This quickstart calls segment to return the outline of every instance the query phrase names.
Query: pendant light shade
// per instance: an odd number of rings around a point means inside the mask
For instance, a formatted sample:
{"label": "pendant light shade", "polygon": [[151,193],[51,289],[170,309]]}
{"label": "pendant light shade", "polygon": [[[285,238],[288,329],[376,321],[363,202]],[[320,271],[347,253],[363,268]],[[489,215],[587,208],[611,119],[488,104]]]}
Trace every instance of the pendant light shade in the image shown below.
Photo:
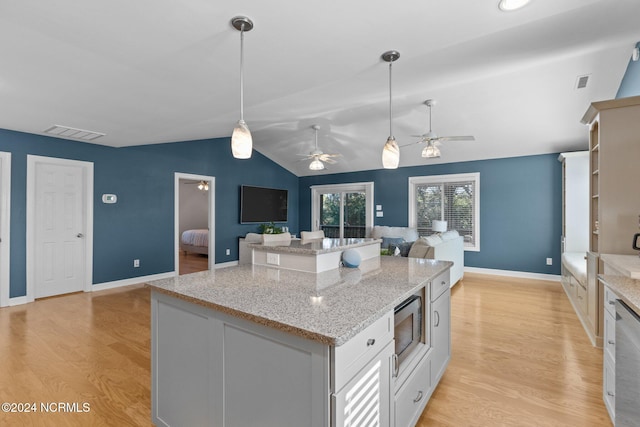
{"label": "pendant light shade", "polygon": [[392,63],[400,57],[399,51],[389,51],[382,54],[382,58],[384,61],[389,63],[389,136],[384,146],[382,154],[382,161],[384,169],[394,169],[398,168],[400,154],[398,145],[393,135],[392,128]]}
{"label": "pendant light shade", "polygon": [[231,140],[232,153],[234,158],[243,159],[247,159],[251,157],[252,151],[252,136],[244,120],[239,120],[234,128]]}
{"label": "pendant light shade", "polygon": [[399,162],[399,148],[393,136],[389,136],[384,146],[382,156],[383,167],[387,169],[394,169],[398,168]]}
{"label": "pendant light shade", "polygon": [[253,23],[249,18],[242,16],[238,16],[231,19],[232,26],[241,32],[240,70],[240,119],[234,129],[231,139],[231,145],[233,157],[240,159],[247,159],[251,157],[252,151],[252,137],[248,127],[244,119],[244,110],[243,106],[244,90],[244,51],[243,47],[244,43],[244,31],[250,31],[253,27]]}

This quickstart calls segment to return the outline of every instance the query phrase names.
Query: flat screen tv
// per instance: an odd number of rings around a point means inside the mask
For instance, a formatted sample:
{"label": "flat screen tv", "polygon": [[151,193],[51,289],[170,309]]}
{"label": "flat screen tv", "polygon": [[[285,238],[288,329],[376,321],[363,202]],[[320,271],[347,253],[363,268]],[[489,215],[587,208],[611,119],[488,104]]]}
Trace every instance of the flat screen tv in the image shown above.
{"label": "flat screen tv", "polygon": [[242,185],[241,188],[241,223],[250,223],[287,222],[288,210],[288,190],[284,189],[277,189]]}

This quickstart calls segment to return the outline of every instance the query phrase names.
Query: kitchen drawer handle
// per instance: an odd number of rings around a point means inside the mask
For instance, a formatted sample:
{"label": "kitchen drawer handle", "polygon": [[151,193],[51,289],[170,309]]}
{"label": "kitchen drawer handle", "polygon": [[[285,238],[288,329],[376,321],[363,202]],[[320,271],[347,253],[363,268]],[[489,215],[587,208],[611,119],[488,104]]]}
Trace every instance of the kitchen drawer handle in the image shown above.
{"label": "kitchen drawer handle", "polygon": [[615,305],[615,300],[613,301],[609,300],[608,303],[611,305]]}
{"label": "kitchen drawer handle", "polygon": [[607,391],[607,395],[611,397],[614,397],[615,396],[613,392],[609,391]]}
{"label": "kitchen drawer handle", "polygon": [[582,300],[584,298],[582,296],[578,295],[578,299]]}
{"label": "kitchen drawer handle", "polygon": [[441,284],[443,286],[447,285],[446,284],[446,281],[442,281]]}
{"label": "kitchen drawer handle", "polygon": [[415,404],[416,403],[418,402],[422,399],[423,395],[423,392],[421,391],[419,391],[417,397],[413,400]]}
{"label": "kitchen drawer handle", "polygon": [[399,360],[397,354],[394,353],[392,356],[393,364],[393,377],[397,377],[398,376],[399,368]]}
{"label": "kitchen drawer handle", "polygon": [[438,311],[434,311],[434,314],[436,318],[435,325],[433,326],[437,327],[439,326],[440,318],[439,313]]}
{"label": "kitchen drawer handle", "polygon": [[615,341],[613,340],[608,340],[608,344],[613,345],[615,345]]}
{"label": "kitchen drawer handle", "polygon": [[375,344],[375,339],[371,338],[369,339],[368,339],[366,344],[368,345],[366,346],[371,346]]}

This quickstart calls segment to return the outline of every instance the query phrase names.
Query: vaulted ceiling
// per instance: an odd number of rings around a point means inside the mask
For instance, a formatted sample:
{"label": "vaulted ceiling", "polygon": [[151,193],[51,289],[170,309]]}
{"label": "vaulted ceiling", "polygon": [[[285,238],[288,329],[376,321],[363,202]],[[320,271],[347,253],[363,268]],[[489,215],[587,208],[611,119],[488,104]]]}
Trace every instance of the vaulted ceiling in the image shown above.
{"label": "vaulted ceiling", "polygon": [[[419,1],[357,0],[346,1],[244,0],[151,0],[95,2],[23,0],[0,5],[0,128],[40,134],[55,124],[106,133],[92,143],[117,147],[230,136],[239,114],[240,33],[229,24],[232,17],[246,14],[256,26],[245,34],[245,119],[252,132],[255,149],[299,176],[381,168],[381,150],[389,134],[389,67],[380,57],[385,50],[398,50],[402,56],[393,64],[393,132],[400,146],[411,143],[428,130],[426,99],[435,99],[432,129],[440,135],[475,135],[476,141],[444,142],[440,159],[422,159],[420,143],[402,148],[400,166],[462,161],[586,149],[587,131],[579,121],[591,101],[614,98],[635,45],[640,39],[640,0],[534,0],[518,12],[501,12],[495,0],[425,0]],[[326,153],[341,153],[340,161],[323,172],[309,172],[308,161],[299,160],[313,149],[313,124],[319,125],[318,146]],[[589,76],[586,88],[576,89],[578,76]]]}

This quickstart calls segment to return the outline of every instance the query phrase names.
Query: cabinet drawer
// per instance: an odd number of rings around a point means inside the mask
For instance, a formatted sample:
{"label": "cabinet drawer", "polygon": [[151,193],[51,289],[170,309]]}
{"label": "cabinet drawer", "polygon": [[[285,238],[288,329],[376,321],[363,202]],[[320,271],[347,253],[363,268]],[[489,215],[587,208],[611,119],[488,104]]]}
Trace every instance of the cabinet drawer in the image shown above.
{"label": "cabinet drawer", "polygon": [[435,301],[445,290],[449,289],[450,285],[450,269],[446,269],[448,270],[435,277],[431,282],[431,301]]}
{"label": "cabinet drawer", "polygon": [[581,312],[585,315],[587,314],[588,306],[588,301],[587,292],[585,288],[584,289],[580,283],[576,284],[576,301],[577,305]]}
{"label": "cabinet drawer", "polygon": [[605,356],[603,366],[604,371],[603,376],[603,399],[606,407],[612,420],[615,420],[615,363]]}
{"label": "cabinet drawer", "polygon": [[612,316],[607,310],[604,317],[604,340],[603,344],[605,356],[610,355],[611,360],[615,361],[615,343],[616,337],[615,326],[615,316]]}
{"label": "cabinet drawer", "polygon": [[393,316],[393,312],[389,312],[352,338],[344,344],[333,348],[333,358],[334,392],[338,392],[346,383],[351,378],[389,343],[393,338],[394,321]]}
{"label": "cabinet drawer", "polygon": [[398,391],[395,397],[395,427],[406,427],[414,425],[427,402],[431,392],[431,361],[430,357],[425,357],[416,367],[414,371],[406,382]]}
{"label": "cabinet drawer", "polygon": [[609,313],[615,318],[615,302],[617,298],[617,296],[609,287],[605,286],[604,289],[604,306],[605,310]]}

